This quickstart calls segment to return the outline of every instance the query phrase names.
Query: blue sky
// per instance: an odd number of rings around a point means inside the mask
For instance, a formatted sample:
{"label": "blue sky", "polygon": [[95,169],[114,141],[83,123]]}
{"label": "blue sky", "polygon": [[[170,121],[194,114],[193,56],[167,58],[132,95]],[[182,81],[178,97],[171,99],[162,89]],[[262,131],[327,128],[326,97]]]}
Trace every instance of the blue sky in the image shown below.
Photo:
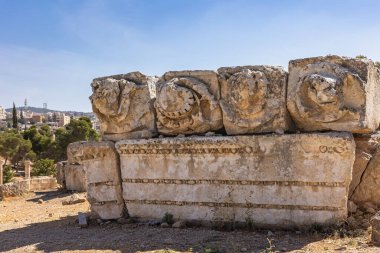
{"label": "blue sky", "polygon": [[88,97],[91,93],[90,83],[93,78],[106,75],[131,72],[137,70],[149,75],[160,75],[169,70],[198,69],[217,69],[217,67],[253,64],[280,65],[286,68],[289,60],[304,57],[332,54],[348,56],[365,55],[374,60],[380,60],[380,0],[327,0],[299,1],[271,0],[218,0],[91,0],[87,1],[77,0],[0,0],[0,106],[11,107],[13,101],[18,105],[22,105],[25,98],[29,100],[29,105],[41,107],[45,101],[50,109],[88,111],[92,111]]}

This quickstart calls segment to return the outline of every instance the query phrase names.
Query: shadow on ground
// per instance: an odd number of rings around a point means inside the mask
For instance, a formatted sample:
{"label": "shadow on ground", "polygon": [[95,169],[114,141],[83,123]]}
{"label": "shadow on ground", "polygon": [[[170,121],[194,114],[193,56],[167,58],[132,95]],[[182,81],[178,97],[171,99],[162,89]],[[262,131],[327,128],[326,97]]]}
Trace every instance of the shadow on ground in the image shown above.
{"label": "shadow on ground", "polygon": [[[169,249],[181,252],[188,252],[191,248],[193,252],[239,252],[243,251],[252,252],[258,252],[271,249],[267,237],[267,231],[239,231],[225,232],[213,230],[205,228],[193,228],[181,229],[150,227],[142,224],[129,224],[121,225],[114,222],[107,225],[99,226],[94,220],[88,228],[82,229],[77,226],[75,216],[70,216],[54,221],[31,224],[26,227],[11,229],[0,232],[0,251],[7,251],[17,249],[24,251],[38,250],[46,252],[59,251],[76,251],[81,250],[96,251],[117,250],[123,252],[149,251]],[[312,242],[322,240],[322,236],[314,235],[296,234],[293,232],[280,231],[270,236],[272,247],[275,246],[272,250],[294,250],[299,249]]]}
{"label": "shadow on ground", "polygon": [[36,196],[37,197],[30,199],[25,200],[29,202],[33,202],[37,203],[41,198],[43,201],[47,201],[58,198],[63,198],[69,196],[73,194],[74,193],[69,191],[63,190],[53,190],[49,191],[44,191],[34,192]]}

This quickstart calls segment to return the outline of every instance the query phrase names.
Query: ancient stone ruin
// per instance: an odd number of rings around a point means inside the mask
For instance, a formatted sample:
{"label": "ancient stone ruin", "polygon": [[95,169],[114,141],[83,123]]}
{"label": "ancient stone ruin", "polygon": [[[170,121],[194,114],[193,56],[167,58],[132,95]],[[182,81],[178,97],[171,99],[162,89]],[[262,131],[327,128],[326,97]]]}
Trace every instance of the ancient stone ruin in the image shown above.
{"label": "ancient stone ruin", "polygon": [[159,77],[149,77],[137,72],[95,79],[92,83],[93,94],[90,98],[94,111],[100,122],[103,141],[73,143],[68,148],[68,165],[85,171],[88,196],[93,211],[103,219],[117,219],[126,214],[144,219],[160,219],[168,212],[177,219],[207,222],[249,222],[257,226],[291,227],[333,223],[347,218],[347,206],[349,198],[357,203],[370,201],[380,205],[379,190],[369,190],[362,180],[366,180],[379,189],[380,154],[377,135],[372,135],[380,124],[380,72],[370,60],[328,56],[289,61],[289,74],[282,67],[258,66],[224,67],[214,71],[170,71]]}

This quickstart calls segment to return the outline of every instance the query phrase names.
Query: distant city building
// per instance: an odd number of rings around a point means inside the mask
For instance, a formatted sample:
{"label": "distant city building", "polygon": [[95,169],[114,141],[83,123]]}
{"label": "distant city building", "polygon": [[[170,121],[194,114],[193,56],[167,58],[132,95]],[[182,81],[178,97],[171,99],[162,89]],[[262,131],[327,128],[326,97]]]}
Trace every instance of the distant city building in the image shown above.
{"label": "distant city building", "polygon": [[5,121],[0,120],[0,128],[6,128],[7,126],[7,122]]}
{"label": "distant city building", "polygon": [[59,127],[62,127],[70,123],[70,116],[68,116],[63,113],[56,113],[56,117],[58,124]]}
{"label": "distant city building", "polygon": [[32,121],[36,123],[42,123],[44,120],[44,116],[42,115],[33,115],[32,117]]}
{"label": "distant city building", "polygon": [[0,106],[0,120],[4,120],[8,117],[7,116],[6,112],[4,108]]}
{"label": "distant city building", "polygon": [[[32,111],[28,110],[26,111],[22,111],[22,113],[22,114],[25,119],[32,119],[32,118],[34,114]],[[19,113],[20,115],[21,111],[18,111],[18,115]]]}
{"label": "distant city building", "polygon": [[95,117],[92,117],[91,121],[92,125],[92,128],[97,131],[99,132],[100,130],[100,124],[99,120]]}

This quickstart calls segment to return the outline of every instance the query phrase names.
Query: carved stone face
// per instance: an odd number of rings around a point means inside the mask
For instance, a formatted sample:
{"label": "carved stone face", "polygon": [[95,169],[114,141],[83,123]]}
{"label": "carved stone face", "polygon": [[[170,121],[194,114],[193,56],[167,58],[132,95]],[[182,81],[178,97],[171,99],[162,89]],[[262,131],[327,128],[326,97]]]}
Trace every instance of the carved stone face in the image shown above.
{"label": "carved stone face", "polygon": [[90,98],[93,104],[99,111],[101,113],[105,115],[117,115],[119,110],[119,97],[121,90],[120,91],[119,81],[111,78],[106,79],[101,81],[94,81],[92,85],[94,92]]}
{"label": "carved stone face", "polygon": [[251,115],[261,111],[265,103],[264,97],[265,97],[267,90],[267,84],[268,82],[262,72],[258,71],[252,71],[248,69],[245,69],[240,72],[236,73],[229,78],[228,82],[231,88],[231,93],[230,102],[234,104],[235,107],[239,109],[240,113],[247,115]]}

